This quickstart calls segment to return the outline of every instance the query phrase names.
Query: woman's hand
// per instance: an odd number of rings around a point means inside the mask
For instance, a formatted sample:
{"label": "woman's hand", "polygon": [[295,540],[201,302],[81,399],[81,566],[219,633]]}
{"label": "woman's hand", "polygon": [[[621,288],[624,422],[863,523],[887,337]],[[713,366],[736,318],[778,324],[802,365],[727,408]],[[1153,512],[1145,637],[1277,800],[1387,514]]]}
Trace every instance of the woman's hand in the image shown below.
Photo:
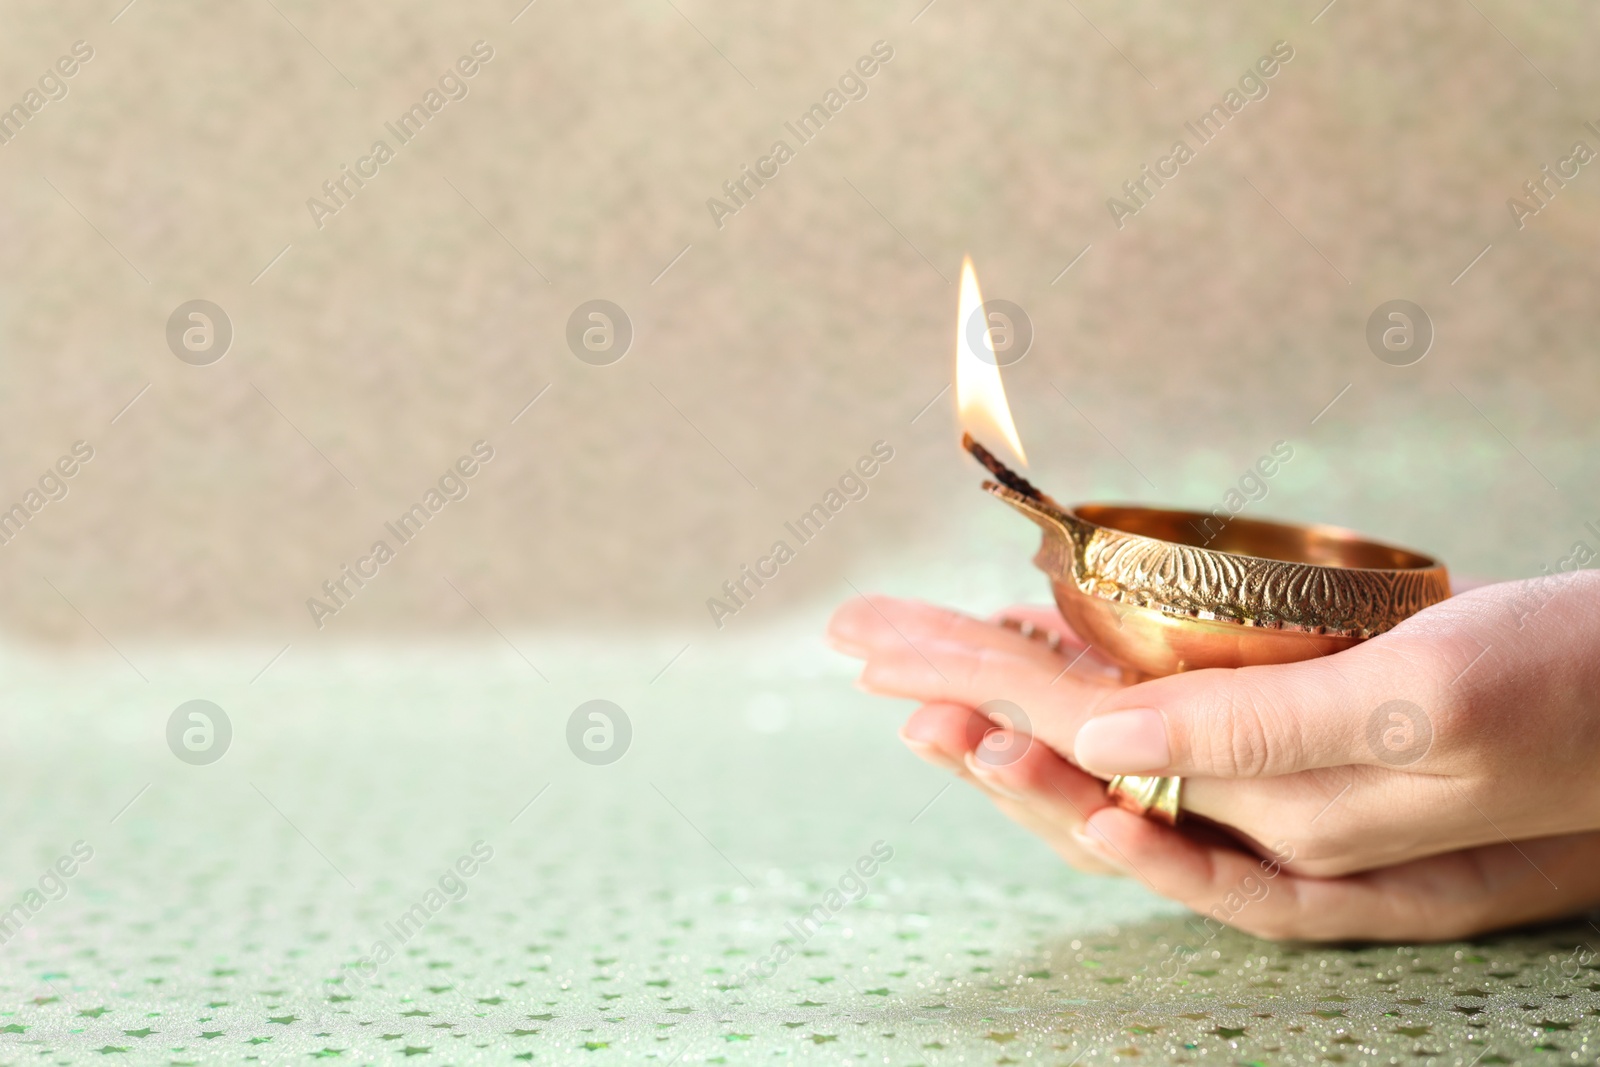
{"label": "woman's hand", "polygon": [[[924,705],[911,716],[901,734],[917,753],[942,766],[971,768],[967,776],[992,795],[1007,813],[1069,856],[1100,857],[1105,868],[1133,876],[1158,893],[1191,907],[1207,919],[1268,938],[1311,940],[1450,940],[1506,926],[1569,915],[1600,902],[1600,832],[1466,849],[1359,874],[1328,878],[1299,874],[1293,845],[1280,840],[1259,856],[1191,829],[1181,833],[1108,804],[1101,784],[1041,744],[1027,745],[974,710],[947,705]],[[1020,751],[1027,755],[1012,761],[1008,754]]]}
{"label": "woman's hand", "polygon": [[[1060,655],[1010,630],[928,606],[884,599],[851,601],[837,612],[828,632],[838,648],[867,660],[860,684],[869,691],[973,709],[998,698],[1021,706],[1031,735],[1102,779],[1117,773],[1184,775],[1184,809],[1237,829],[1261,845],[1292,847],[1296,875],[1337,875],[1490,844],[1534,857],[1526,840],[1600,828],[1600,573],[1580,572],[1551,578],[1481,587],[1421,612],[1390,632],[1340,654],[1289,665],[1198,671],[1122,687],[1112,666],[1070,638]],[[1061,619],[1037,616],[1064,633]]]}

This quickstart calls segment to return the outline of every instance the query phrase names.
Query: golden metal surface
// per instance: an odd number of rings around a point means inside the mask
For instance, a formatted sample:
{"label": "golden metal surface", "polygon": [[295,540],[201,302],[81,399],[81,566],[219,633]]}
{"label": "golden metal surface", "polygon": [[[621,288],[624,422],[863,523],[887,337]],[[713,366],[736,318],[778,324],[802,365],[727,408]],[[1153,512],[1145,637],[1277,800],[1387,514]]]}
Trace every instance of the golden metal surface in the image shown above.
{"label": "golden metal surface", "polygon": [[[1370,540],[1345,529],[1318,525],[1299,526],[1233,516],[1225,522],[1208,513],[1125,505],[1087,504],[1065,509],[968,438],[963,444],[997,478],[983,487],[1033,520],[1044,533],[1034,561],[1051,579],[1055,600],[1064,618],[1086,642],[1143,678],[1189,670],[1296,662],[1340,651],[1392,628],[1405,618],[1450,596],[1447,568],[1427,555]],[[1180,787],[1176,779],[1120,776],[1109,787],[1117,801],[1130,809],[1164,816],[1169,803],[1175,820]]]}
{"label": "golden metal surface", "polygon": [[1182,782],[1181,777],[1154,777],[1117,775],[1107,785],[1108,794],[1118,806],[1140,815],[1147,815],[1169,825],[1176,825],[1180,814]]}
{"label": "golden metal surface", "polygon": [[1194,525],[1211,518],[1204,513],[1115,505],[1081,505],[1068,511],[1048,500],[990,483],[985,487],[1036,522],[1045,533],[1035,563],[1050,576],[1058,607],[1079,635],[1115,660],[1150,677],[1186,670],[1293,662],[1342,650],[1393,627],[1406,617],[1449,596],[1447,568],[1426,556],[1368,540],[1348,531],[1326,526],[1295,526],[1234,517],[1208,548]]}

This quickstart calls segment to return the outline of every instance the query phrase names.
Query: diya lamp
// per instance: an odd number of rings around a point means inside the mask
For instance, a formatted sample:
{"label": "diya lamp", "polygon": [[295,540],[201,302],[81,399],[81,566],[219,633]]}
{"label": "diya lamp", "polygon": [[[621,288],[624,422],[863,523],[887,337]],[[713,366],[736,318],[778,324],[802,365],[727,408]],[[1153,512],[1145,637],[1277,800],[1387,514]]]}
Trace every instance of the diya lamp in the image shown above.
{"label": "diya lamp", "polygon": [[[1208,535],[1210,513],[1124,504],[1061,505],[1006,465],[973,436],[992,432],[1027,464],[1006,400],[990,331],[968,327],[985,310],[971,261],[963,263],[957,324],[956,387],[964,447],[993,475],[982,487],[1040,526],[1044,537],[1033,562],[1049,577],[1056,605],[1067,623],[1087,644],[1121,666],[1129,683],[1188,670],[1297,662],[1350,648],[1451,595],[1446,567],[1422,553],[1381,543],[1344,529],[1320,525],[1296,525],[1232,516],[1216,534]],[[1182,780],[1168,777],[1117,776],[1108,783],[1108,795],[1122,807],[1172,823],[1178,821]]]}

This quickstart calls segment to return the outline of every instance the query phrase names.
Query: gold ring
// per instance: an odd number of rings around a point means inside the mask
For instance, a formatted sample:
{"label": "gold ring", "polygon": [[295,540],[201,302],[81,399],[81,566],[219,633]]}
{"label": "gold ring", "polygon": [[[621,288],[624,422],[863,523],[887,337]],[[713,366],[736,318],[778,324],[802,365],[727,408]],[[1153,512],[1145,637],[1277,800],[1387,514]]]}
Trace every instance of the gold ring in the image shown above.
{"label": "gold ring", "polygon": [[1175,776],[1157,777],[1119,775],[1112,778],[1107,787],[1108,796],[1120,807],[1141,816],[1147,815],[1171,826],[1176,826],[1180,816],[1183,779]]}

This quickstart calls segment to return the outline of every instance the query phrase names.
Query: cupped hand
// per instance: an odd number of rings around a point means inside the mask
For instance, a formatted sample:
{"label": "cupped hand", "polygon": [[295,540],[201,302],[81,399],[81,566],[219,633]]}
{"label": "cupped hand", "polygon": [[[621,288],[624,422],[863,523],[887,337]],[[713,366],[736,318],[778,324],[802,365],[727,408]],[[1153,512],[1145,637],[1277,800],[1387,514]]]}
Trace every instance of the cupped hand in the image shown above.
{"label": "cupped hand", "polygon": [[914,712],[901,732],[910,747],[929,761],[954,769],[985,790],[1008,815],[1046,840],[1079,869],[1115,871],[1136,878],[1152,890],[1200,912],[1207,930],[1219,923],[1267,938],[1318,941],[1358,940],[1451,940],[1507,926],[1569,915],[1600,902],[1600,832],[1484,846],[1415,860],[1374,871],[1329,878],[1299,872],[1293,845],[1283,840],[1255,853],[1192,824],[1181,833],[1108,804],[1101,784],[1042,744],[1030,744],[970,708],[926,704]]}
{"label": "cupped hand", "polygon": [[1229,826],[1264,846],[1288,843],[1295,874],[1327,876],[1399,864],[1416,858],[1488,845],[1521,848],[1534,868],[1526,840],[1600,830],[1600,573],[1582,572],[1478,588],[1417,614],[1388,633],[1337,655],[1287,665],[1199,671],[1123,686],[1116,668],[1072,638],[1053,611],[1034,616],[1067,638],[1059,654],[1013,631],[931,606],[882,598],[852,600],[837,611],[828,633],[837,648],[867,660],[859,684],[872,692],[974,708],[999,698],[1024,709],[1028,732],[1100,779],[1119,773],[1183,775],[1185,809]]}

